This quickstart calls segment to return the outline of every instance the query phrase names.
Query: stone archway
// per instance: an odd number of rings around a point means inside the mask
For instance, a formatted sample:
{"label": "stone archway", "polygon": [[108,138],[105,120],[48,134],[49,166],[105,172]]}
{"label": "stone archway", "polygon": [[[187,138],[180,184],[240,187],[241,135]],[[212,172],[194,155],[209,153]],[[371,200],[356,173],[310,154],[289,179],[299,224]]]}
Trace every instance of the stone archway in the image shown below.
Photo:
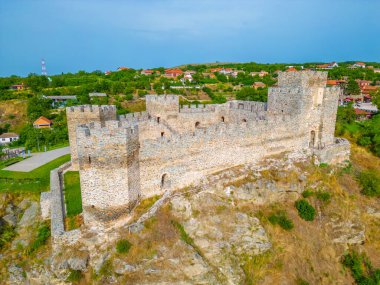
{"label": "stone archway", "polygon": [[200,126],[200,122],[196,122],[195,124],[195,128],[199,128]]}

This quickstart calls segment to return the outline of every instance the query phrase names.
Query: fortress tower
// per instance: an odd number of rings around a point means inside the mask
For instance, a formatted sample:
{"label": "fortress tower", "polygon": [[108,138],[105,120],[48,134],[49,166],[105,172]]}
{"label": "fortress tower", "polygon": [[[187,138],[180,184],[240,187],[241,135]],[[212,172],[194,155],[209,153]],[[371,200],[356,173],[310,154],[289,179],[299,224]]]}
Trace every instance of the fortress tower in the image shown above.
{"label": "fortress tower", "polygon": [[76,135],[76,129],[78,125],[84,124],[92,122],[98,122],[103,125],[108,120],[116,120],[116,107],[112,105],[106,106],[99,106],[83,105],[85,106],[67,107],[66,109],[68,130],[70,147],[71,155],[72,166],[73,170],[78,170],[77,140]]}
{"label": "fortress tower", "polygon": [[130,127],[126,127],[119,121],[111,120],[113,121],[106,121],[103,125],[98,122],[82,125],[77,128],[78,157],[81,187],[82,201],[84,217],[86,224],[91,224],[98,222],[106,222],[117,218],[130,211],[140,197],[139,142],[139,135],[138,126]]}
{"label": "fortress tower", "polygon": [[295,127],[303,129],[309,137],[309,147],[314,148],[322,148],[328,144],[332,144],[334,140],[334,135],[335,123],[339,94],[339,88],[334,88],[326,87],[327,76],[327,72],[306,71],[301,72],[280,72],[278,78],[278,87],[269,88],[268,97],[268,116],[271,117],[284,115],[287,116],[298,117],[297,124]]}
{"label": "fortress tower", "polygon": [[172,118],[176,118],[179,112],[179,97],[175,95],[164,95],[160,96],[152,95],[146,95],[146,110],[148,114],[157,118],[157,120],[162,120],[160,119],[166,120]]}

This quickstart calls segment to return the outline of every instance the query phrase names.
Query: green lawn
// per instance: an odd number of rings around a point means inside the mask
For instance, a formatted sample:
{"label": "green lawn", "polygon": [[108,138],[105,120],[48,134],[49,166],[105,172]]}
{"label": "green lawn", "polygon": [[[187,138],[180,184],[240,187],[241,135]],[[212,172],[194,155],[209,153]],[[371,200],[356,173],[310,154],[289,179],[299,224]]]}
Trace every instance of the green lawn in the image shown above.
{"label": "green lawn", "polygon": [[79,173],[78,171],[69,171],[64,174],[64,183],[65,187],[64,191],[66,206],[67,217],[72,217],[81,213],[82,211],[82,204]]}
{"label": "green lawn", "polygon": [[0,161],[0,169],[6,168],[7,167],[13,164],[23,160],[23,158],[21,157],[13,157],[15,158],[11,158],[3,161]]}
{"label": "green lawn", "polygon": [[70,155],[64,155],[32,171],[28,172],[19,172],[3,170],[0,170],[0,192],[35,192],[37,193],[45,191],[49,191],[50,183],[50,171],[58,167],[66,162],[70,161]]}

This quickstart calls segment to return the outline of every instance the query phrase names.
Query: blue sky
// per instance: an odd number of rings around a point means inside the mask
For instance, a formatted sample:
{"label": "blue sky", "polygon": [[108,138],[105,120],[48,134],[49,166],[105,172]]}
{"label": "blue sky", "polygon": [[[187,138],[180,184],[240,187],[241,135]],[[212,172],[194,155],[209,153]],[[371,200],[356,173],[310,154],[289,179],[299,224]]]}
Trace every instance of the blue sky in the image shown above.
{"label": "blue sky", "polygon": [[67,72],[102,70],[113,70],[120,66],[137,68],[166,67],[189,63],[216,62],[248,62],[253,61],[262,63],[359,60],[366,61],[380,61],[380,0],[210,0],[177,1],[171,0],[142,0],[138,1],[120,0],[0,0],[0,76],[7,76],[12,74],[25,75],[31,72],[41,73],[40,58],[45,58],[49,75]]}

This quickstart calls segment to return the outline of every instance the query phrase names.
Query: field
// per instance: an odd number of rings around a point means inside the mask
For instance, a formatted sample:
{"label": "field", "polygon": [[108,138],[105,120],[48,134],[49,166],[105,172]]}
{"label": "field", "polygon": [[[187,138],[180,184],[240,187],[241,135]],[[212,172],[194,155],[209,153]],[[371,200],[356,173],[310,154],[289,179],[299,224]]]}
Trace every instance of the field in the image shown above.
{"label": "field", "polygon": [[70,155],[64,155],[32,171],[28,172],[19,172],[3,170],[0,170],[0,192],[32,192],[37,193],[49,190],[50,182],[50,171],[58,167],[64,163],[70,161]]}
{"label": "field", "polygon": [[64,190],[66,206],[67,216],[70,217],[80,214],[82,211],[82,206],[80,186],[79,173],[78,171],[69,171],[64,174],[64,180],[65,190]]}

